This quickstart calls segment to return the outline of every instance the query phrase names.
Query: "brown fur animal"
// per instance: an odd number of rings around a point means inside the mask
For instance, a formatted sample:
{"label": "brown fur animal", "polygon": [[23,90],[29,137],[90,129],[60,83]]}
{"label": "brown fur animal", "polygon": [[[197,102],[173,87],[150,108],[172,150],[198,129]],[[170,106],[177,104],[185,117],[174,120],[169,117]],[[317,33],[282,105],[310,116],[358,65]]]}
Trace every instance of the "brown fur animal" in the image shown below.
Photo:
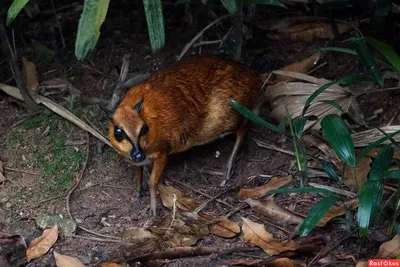
{"label": "brown fur animal", "polygon": [[245,136],[248,124],[246,119],[228,103],[229,98],[235,100],[251,110],[257,112],[260,103],[262,82],[259,74],[249,67],[239,63],[212,56],[195,56],[176,63],[166,69],[155,74],[146,81],[140,83],[131,88],[122,100],[113,115],[109,127],[109,139],[113,146],[124,156],[130,158],[137,167],[136,178],[136,191],[135,195],[140,196],[143,189],[142,183],[143,165],[153,162],[153,166],[149,181],[152,213],[156,216],[156,190],[160,177],[167,162],[168,155],[184,151],[192,147],[205,144],[223,135],[230,133],[236,133],[236,141],[227,165],[225,181],[231,176],[234,158]]}

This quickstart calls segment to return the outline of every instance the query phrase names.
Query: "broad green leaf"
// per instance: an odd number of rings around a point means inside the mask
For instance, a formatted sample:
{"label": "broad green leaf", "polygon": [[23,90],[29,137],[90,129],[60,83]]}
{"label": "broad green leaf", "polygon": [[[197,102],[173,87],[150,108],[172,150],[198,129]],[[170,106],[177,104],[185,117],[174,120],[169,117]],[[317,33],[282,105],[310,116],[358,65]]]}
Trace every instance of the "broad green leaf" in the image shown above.
{"label": "broad green leaf", "polygon": [[11,24],[16,17],[24,7],[29,1],[30,0],[13,0],[13,1],[9,9],[8,8],[6,24],[7,26]]}
{"label": "broad green leaf", "polygon": [[329,114],[322,119],[321,123],[321,127],[325,135],[327,140],[331,147],[341,159],[345,161],[349,165],[353,167],[356,165],[355,151],[354,144],[349,131],[343,121],[338,115],[334,114]]}
{"label": "broad green leaf", "polygon": [[366,41],[379,51],[393,66],[399,73],[400,71],[400,57],[393,48],[393,47],[388,45],[381,41],[371,37],[366,37]]}
{"label": "broad green leaf", "polygon": [[324,161],[323,162],[321,165],[324,170],[332,180],[337,181],[339,181],[337,174],[333,167],[328,162]]}
{"label": "broad green leaf", "polygon": [[344,113],[344,111],[342,107],[338,104],[335,102],[331,100],[320,100],[315,103],[318,103],[319,102],[327,104],[332,106],[340,111]]}
{"label": "broad green leaf", "polygon": [[302,135],[304,130],[304,128],[308,120],[313,121],[318,120],[318,117],[314,115],[309,115],[311,116],[302,116],[293,121],[294,132],[299,139]]}
{"label": "broad green leaf", "polygon": [[308,215],[303,221],[300,226],[299,231],[299,235],[300,237],[304,237],[308,235],[314,228],[325,214],[335,203],[339,198],[335,196],[329,196],[327,197],[322,199],[314,205],[314,206],[310,211]]}
{"label": "broad green leaf", "polygon": [[385,177],[387,178],[394,179],[400,179],[400,170],[390,170],[386,173]]}
{"label": "broad green leaf", "polygon": [[371,169],[369,175],[369,180],[376,180],[383,179],[389,168],[393,157],[394,151],[393,147],[389,146],[384,146],[386,147],[381,148],[378,153],[371,166]]}
{"label": "broad green leaf", "polygon": [[96,45],[100,35],[100,30],[101,26],[105,19],[109,5],[109,0],[85,0],[83,10],[79,22],[76,40],[75,49],[75,53],[76,57],[80,60],[84,58],[91,52],[92,52]]}
{"label": "broad green leaf", "polygon": [[381,74],[372,55],[367,46],[364,38],[358,37],[360,38],[355,38],[354,42],[354,46],[356,51],[360,58],[364,66],[372,76],[376,82],[380,85],[383,85],[383,82]]}
{"label": "broad green leaf", "polygon": [[238,0],[221,0],[222,3],[225,8],[231,15],[235,14],[238,10],[239,9],[239,5]]}
{"label": "broad green leaf", "polygon": [[394,132],[383,137],[374,142],[364,149],[362,150],[357,159],[357,163],[359,161],[365,156],[374,148],[378,146],[382,143],[396,135],[400,133],[400,130]]}
{"label": "broad green leaf", "polygon": [[165,41],[165,36],[164,19],[161,0],[143,0],[148,29],[151,47],[153,53],[157,52],[164,47]]}
{"label": "broad green leaf", "polygon": [[384,187],[382,181],[373,180],[369,180],[362,186],[359,198],[358,217],[358,221],[359,229],[361,236],[365,237],[367,235],[370,222],[378,208],[382,198],[383,192]]}
{"label": "broad green leaf", "polygon": [[334,196],[335,194],[330,191],[326,189],[310,187],[303,187],[299,188],[293,188],[277,189],[271,190],[266,193],[269,194],[276,193],[274,194],[283,193],[320,193],[325,194],[329,196]]}
{"label": "broad green leaf", "polygon": [[264,120],[254,113],[245,107],[234,100],[228,100],[229,103],[240,113],[247,118],[253,122],[258,124],[271,130],[276,132],[281,133],[280,129],[271,124]]}
{"label": "broad green leaf", "polygon": [[281,7],[287,9],[289,8],[279,0],[246,0],[245,3],[245,5],[256,4],[260,4],[276,6]]}

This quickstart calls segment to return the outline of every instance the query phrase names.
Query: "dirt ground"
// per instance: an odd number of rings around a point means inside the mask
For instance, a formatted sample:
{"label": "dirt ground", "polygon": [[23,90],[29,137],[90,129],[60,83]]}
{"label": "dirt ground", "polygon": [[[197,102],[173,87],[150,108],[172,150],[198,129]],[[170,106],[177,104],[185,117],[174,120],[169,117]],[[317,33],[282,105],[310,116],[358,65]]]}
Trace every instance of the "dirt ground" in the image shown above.
{"label": "dirt ground", "polygon": [[[58,31],[50,26],[55,23],[50,11],[31,19],[25,16],[16,26],[16,44],[19,59],[25,55],[37,64],[40,82],[56,78],[65,79],[88,96],[94,95],[109,100],[115,85],[114,69],[120,69],[124,54],[130,54],[131,62],[128,77],[147,72],[153,73],[175,61],[186,43],[208,22],[200,18],[198,28],[188,28],[180,23],[179,17],[183,13],[168,4],[165,9],[167,20],[165,48],[156,56],[151,53],[140,1],[133,2],[134,8],[125,1],[112,1],[97,47],[90,57],[80,62],[74,56],[74,46],[77,24],[80,14],[80,2],[72,1],[69,7],[59,11],[66,47],[62,48]],[[2,232],[22,234],[28,242],[42,233],[33,221],[37,215],[44,212],[68,216],[65,198],[65,193],[81,173],[87,151],[87,134],[51,112],[30,115],[9,97],[0,93],[0,159],[5,167],[4,174],[7,180],[0,188],[0,228]],[[145,196],[139,203],[131,201],[135,170],[111,149],[101,145],[100,141],[90,135],[88,160],[81,184],[70,198],[70,210],[74,218],[85,227],[102,234],[118,237],[124,227],[148,225],[149,197]],[[209,199],[204,195],[214,196],[227,189],[219,186],[223,177],[217,174],[223,172],[234,142],[234,137],[230,136],[170,157],[163,177],[165,183],[172,185],[200,203]],[[245,143],[238,155],[233,176],[226,186],[236,188],[219,198],[235,207],[239,204],[236,195],[238,187],[264,185],[271,177],[288,175],[294,162],[294,157],[277,151],[261,148],[255,144],[254,139],[291,151],[291,140],[253,124]],[[340,40],[316,40],[310,43],[268,40],[262,31],[255,29],[251,40],[246,43],[246,53],[256,57],[254,67],[261,72],[270,71],[302,59],[319,47],[340,45]],[[121,248],[114,243],[96,241],[69,237],[60,239],[52,249],[66,255],[77,256],[95,266],[102,262],[121,258]],[[371,116],[377,109],[383,109],[379,117],[372,122],[380,126],[392,118],[399,106],[398,91],[375,94],[373,98],[362,96],[357,99],[365,116]],[[352,56],[326,54],[324,59],[328,64],[312,75],[334,80],[345,75],[362,71],[362,65]],[[96,106],[86,106],[67,96],[57,95],[53,99],[69,108],[82,118],[87,118],[106,135],[107,121]],[[198,257],[168,261],[165,266],[217,266],[226,264],[227,259],[240,258],[244,255],[231,255],[217,258],[210,256]],[[376,254],[379,244],[373,242],[360,244],[358,239],[349,239],[339,247],[349,254],[364,256]],[[295,198],[282,195],[279,201],[280,205],[289,206],[295,202],[296,212],[305,215],[317,200],[313,197],[298,194]],[[229,240],[210,235],[199,241],[198,245],[225,248],[245,245],[241,235]],[[46,64],[40,63],[33,53],[31,44],[33,40],[58,52],[52,62]],[[314,233],[326,236],[332,242],[338,239],[343,230],[334,223],[322,228],[316,229]],[[2,83],[14,84],[7,62],[0,58],[0,79]],[[220,215],[227,215],[233,209],[214,201],[204,209]],[[31,262],[28,266],[56,266],[51,252]],[[311,178],[314,183],[329,184],[326,178]],[[261,117],[268,119],[269,106],[263,106]],[[231,220],[238,221],[245,214],[243,210],[233,216]],[[167,216],[170,212],[159,204],[161,209],[161,216]],[[202,51],[214,52],[216,47],[203,47]],[[77,235],[92,236],[84,231],[78,230]],[[279,236],[279,230],[271,228],[271,232]],[[49,6],[42,5],[43,11],[49,11]],[[62,9],[64,3],[57,3],[57,7]],[[194,48],[190,53],[200,51]],[[395,44],[398,40],[390,40]]]}

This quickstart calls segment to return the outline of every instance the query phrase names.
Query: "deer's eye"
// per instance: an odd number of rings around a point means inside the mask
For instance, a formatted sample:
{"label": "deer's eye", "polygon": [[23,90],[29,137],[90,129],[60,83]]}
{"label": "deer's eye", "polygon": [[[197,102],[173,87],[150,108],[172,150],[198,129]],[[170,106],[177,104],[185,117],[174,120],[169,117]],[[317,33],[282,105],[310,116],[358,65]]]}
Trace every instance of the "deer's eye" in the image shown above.
{"label": "deer's eye", "polygon": [[140,132],[140,136],[146,135],[147,134],[149,129],[147,124],[144,124],[141,129]]}
{"label": "deer's eye", "polygon": [[125,135],[125,134],[122,128],[115,126],[114,127],[114,136],[117,141],[120,142],[124,139]]}

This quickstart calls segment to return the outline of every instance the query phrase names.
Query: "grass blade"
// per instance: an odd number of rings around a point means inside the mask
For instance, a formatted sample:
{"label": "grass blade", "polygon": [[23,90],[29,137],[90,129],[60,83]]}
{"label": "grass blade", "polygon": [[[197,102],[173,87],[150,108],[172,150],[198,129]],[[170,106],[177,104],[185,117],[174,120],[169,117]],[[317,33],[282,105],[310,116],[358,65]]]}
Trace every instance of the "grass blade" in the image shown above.
{"label": "grass blade", "polygon": [[396,135],[400,133],[400,130],[398,130],[381,138],[374,142],[364,149],[362,150],[357,159],[357,163],[359,161],[365,156],[374,148],[378,146],[382,143]]}
{"label": "grass blade", "polygon": [[382,54],[393,66],[397,71],[398,72],[400,72],[400,57],[393,48],[393,47],[388,45],[381,41],[371,37],[366,37],[366,41],[370,44]]}
{"label": "grass blade", "polygon": [[81,17],[79,21],[78,30],[76,40],[75,49],[75,53],[76,57],[80,60],[86,57],[95,47],[97,42],[100,35],[100,28],[105,19],[109,5],[109,0],[85,0],[84,5],[83,11]]}
{"label": "grass blade", "polygon": [[327,104],[332,106],[337,109],[343,113],[344,113],[344,111],[342,107],[338,104],[335,102],[331,100],[320,100],[315,103],[318,103],[319,102]]}
{"label": "grass blade", "polygon": [[323,48],[318,49],[322,51],[326,51],[341,52],[346,53],[354,55],[358,55],[356,51],[351,49],[336,47],[327,47]]}
{"label": "grass blade", "polygon": [[314,205],[314,206],[310,211],[308,215],[303,221],[301,225],[300,224],[299,235],[300,237],[304,237],[308,235],[312,230],[324,216],[327,211],[333,206],[338,199],[338,197],[334,196],[329,196],[323,199],[322,199]]}
{"label": "grass blade", "polygon": [[329,114],[322,119],[321,124],[322,129],[326,137],[328,142],[332,148],[340,158],[344,160],[347,164],[353,167],[356,165],[355,151],[354,144],[349,131],[343,121],[338,115],[334,114]]}
{"label": "grass blade", "polygon": [[16,17],[24,7],[29,1],[30,0],[14,0],[11,5],[9,9],[8,8],[6,24],[7,26],[11,24]]}
{"label": "grass blade", "polygon": [[359,37],[354,39],[354,43],[355,49],[360,58],[362,63],[364,66],[372,76],[376,82],[380,85],[383,85],[383,80],[380,72],[373,57],[372,56],[367,46],[364,38]]}
{"label": "grass blade", "polygon": [[143,0],[147,24],[149,35],[152,52],[155,53],[164,47],[165,41],[165,35],[164,20],[161,0]]}
{"label": "grass blade", "polygon": [[365,237],[367,235],[370,222],[375,212],[379,207],[382,197],[384,187],[382,182],[374,180],[369,180],[362,186],[359,198],[358,217],[358,221],[359,229],[361,236]]}
{"label": "grass blade", "polygon": [[385,177],[387,178],[396,179],[400,179],[400,170],[390,170],[386,173]]}
{"label": "grass blade", "polygon": [[271,124],[264,120],[254,113],[245,107],[234,100],[228,100],[229,103],[240,113],[247,118],[253,122],[258,124],[271,130],[280,133],[282,133],[280,129]]}
{"label": "grass blade", "polygon": [[383,179],[389,168],[393,157],[394,151],[393,147],[389,146],[384,146],[386,147],[381,148],[372,164],[371,169],[369,175],[369,179],[372,180],[376,180]]}

